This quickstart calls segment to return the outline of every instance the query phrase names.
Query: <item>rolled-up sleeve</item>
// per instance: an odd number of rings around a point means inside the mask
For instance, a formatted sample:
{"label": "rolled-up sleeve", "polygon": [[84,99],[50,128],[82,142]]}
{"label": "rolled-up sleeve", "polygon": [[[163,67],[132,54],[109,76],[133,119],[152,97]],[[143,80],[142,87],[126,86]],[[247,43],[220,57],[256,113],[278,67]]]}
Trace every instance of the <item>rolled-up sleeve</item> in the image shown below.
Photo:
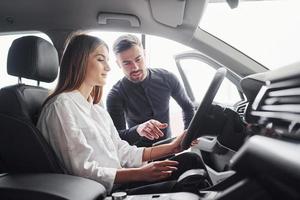
{"label": "rolled-up sleeve", "polygon": [[[117,146],[119,159],[122,167],[139,167],[145,164],[142,160],[143,156],[144,148],[142,147],[137,147],[133,145],[128,145],[130,144],[126,141],[121,139],[111,119],[110,120],[110,124],[111,134],[112,139],[116,146]],[[108,116],[110,119],[109,115]]]}

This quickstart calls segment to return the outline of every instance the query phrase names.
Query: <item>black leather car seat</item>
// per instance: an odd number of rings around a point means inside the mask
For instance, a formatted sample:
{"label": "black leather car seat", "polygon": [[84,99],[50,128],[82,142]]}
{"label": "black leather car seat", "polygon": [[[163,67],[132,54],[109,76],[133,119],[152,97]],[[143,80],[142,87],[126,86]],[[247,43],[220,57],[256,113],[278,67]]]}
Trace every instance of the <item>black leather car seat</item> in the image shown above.
{"label": "black leather car seat", "polygon": [[58,159],[49,145],[35,126],[37,121],[42,104],[50,92],[46,89],[38,86],[31,86],[20,83],[22,77],[38,81],[46,82],[50,82],[54,81],[57,75],[59,65],[57,52],[53,45],[44,39],[34,36],[25,36],[14,41],[9,50],[7,62],[7,70],[8,74],[19,78],[19,83],[15,85],[5,87],[0,90],[0,173],[22,173],[26,172],[37,173],[41,172],[54,173],[66,173]]}

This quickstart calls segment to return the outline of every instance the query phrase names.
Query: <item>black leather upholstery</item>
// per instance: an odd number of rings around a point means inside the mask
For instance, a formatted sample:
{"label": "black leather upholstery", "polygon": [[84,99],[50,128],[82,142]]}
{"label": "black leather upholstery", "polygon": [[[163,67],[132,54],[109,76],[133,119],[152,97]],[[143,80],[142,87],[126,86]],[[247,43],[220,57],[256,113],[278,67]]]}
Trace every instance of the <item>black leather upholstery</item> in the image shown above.
{"label": "black leather upholstery", "polygon": [[46,89],[40,87],[21,84],[12,86],[6,87],[1,89],[0,96],[1,94],[0,101],[0,112],[14,117],[28,119],[36,124],[38,117],[39,112],[41,108],[43,102],[50,92]]}
{"label": "black leather upholstery", "polygon": [[27,36],[14,40],[10,48],[8,53],[7,66],[7,70],[8,74],[15,76],[20,77],[36,80],[44,82],[50,82],[54,81],[57,76],[58,68],[58,54],[56,50],[51,43],[41,38],[34,36]]}
{"label": "black leather upholstery", "polygon": [[[48,95],[48,90],[40,87],[21,84],[10,86],[0,89],[0,170],[3,172],[11,172],[15,173],[26,172],[49,172],[64,173],[65,171],[58,161],[53,151],[35,126],[42,104]],[[56,49],[48,42],[41,38],[33,36],[25,36],[14,41],[9,51],[7,67],[8,73],[19,77],[24,77],[40,81],[51,81],[55,79],[58,69],[58,59]]]}
{"label": "black leather upholstery", "polygon": [[51,174],[44,173],[40,174],[12,174],[8,175],[0,176],[0,195],[1,199],[10,200],[77,200],[98,200],[102,199],[106,196],[106,192],[104,187],[97,182],[92,180],[74,176],[62,174]]}

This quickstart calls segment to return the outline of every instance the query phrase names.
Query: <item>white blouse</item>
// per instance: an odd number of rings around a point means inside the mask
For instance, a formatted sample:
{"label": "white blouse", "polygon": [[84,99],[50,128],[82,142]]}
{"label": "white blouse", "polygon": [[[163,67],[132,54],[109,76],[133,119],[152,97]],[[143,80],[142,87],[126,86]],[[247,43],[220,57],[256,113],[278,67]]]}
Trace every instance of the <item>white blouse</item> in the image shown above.
{"label": "white blouse", "polygon": [[37,128],[41,131],[43,135],[53,148],[58,157],[70,173],[79,176],[95,180],[104,185],[108,193],[112,189],[117,169],[124,167],[140,167],[142,164],[142,157],[144,148],[138,148],[135,146],[131,146],[125,141],[121,140],[117,131],[107,111],[98,105],[90,103],[83,97],[79,91],[75,91],[63,93],[52,99],[44,106],[37,124]]}

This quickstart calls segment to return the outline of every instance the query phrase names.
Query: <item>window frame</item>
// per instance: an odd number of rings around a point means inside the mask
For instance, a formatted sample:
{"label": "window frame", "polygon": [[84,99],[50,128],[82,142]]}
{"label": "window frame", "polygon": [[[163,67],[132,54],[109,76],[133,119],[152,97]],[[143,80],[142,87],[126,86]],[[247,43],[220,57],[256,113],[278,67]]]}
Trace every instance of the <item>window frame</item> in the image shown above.
{"label": "window frame", "polygon": [[[184,85],[187,94],[195,106],[197,104],[192,88],[185,73],[181,64],[180,63],[181,60],[188,59],[193,59],[204,63],[216,70],[220,68],[225,67],[224,66],[205,55],[197,51],[188,51],[176,55],[174,56],[175,62]],[[240,85],[240,82],[242,78],[227,68],[227,71],[226,78],[235,86],[237,90],[241,100],[235,103],[237,104],[238,102],[245,101],[245,97],[242,91],[242,89]]]}

